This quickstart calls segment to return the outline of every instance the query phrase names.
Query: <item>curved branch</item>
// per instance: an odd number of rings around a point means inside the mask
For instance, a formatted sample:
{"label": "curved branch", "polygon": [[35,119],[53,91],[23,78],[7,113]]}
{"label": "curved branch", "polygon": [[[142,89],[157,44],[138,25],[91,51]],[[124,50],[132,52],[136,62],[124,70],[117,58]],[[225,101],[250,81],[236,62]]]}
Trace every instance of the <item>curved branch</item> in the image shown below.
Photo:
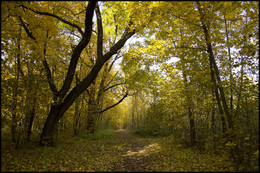
{"label": "curved branch", "polygon": [[[47,45],[45,41],[44,46],[44,58],[43,63],[45,68],[46,74],[47,72],[47,77],[49,84],[50,87],[55,97],[57,96],[58,91],[56,85],[55,87],[54,81],[52,76],[51,71],[49,67],[48,63],[45,57],[46,55],[47,47],[46,49]],[[48,31],[47,29],[46,38],[48,38]]]}
{"label": "curved branch", "polygon": [[109,70],[108,68],[108,72],[110,72],[113,66],[113,65],[115,62],[116,61],[120,58],[124,56],[119,56],[120,50],[119,51],[114,59],[110,65]]}
{"label": "curved branch", "polygon": [[55,18],[59,20],[64,23],[76,28],[77,28],[77,30],[81,33],[79,34],[84,35],[84,33],[81,28],[77,25],[66,20],[54,14],[46,12],[42,12],[40,11],[34,10],[23,5],[19,5],[22,7],[34,12],[34,13],[42,15],[50,16]]}
{"label": "curved branch", "polygon": [[79,58],[81,53],[88,44],[90,40],[92,28],[92,21],[94,12],[95,4],[96,6],[96,1],[91,1],[88,3],[85,21],[85,24],[88,26],[85,26],[87,32],[83,35],[83,37],[73,51],[69,66],[66,77],[64,81],[63,85],[60,91],[59,92],[59,96],[63,99],[69,89],[72,82],[75,71],[77,64]]}
{"label": "curved branch", "polygon": [[[46,58],[45,59],[47,49],[46,48],[46,41],[44,44],[43,56],[44,54],[44,60],[42,61],[43,63],[47,78],[47,80],[49,84],[50,88],[54,95],[55,100],[58,92],[57,89],[57,88],[54,83],[54,81],[47,61]],[[38,44],[35,38],[32,34],[32,32],[30,32],[28,28],[25,24],[21,17],[19,17],[19,19],[21,22],[22,26],[26,32],[29,38],[33,39],[37,44]],[[48,30],[46,36],[48,39]]]}
{"label": "curved branch", "polygon": [[110,51],[106,53],[103,57],[103,60],[106,61],[115,54],[123,47],[125,43],[129,38],[135,34],[135,31],[128,31],[130,30],[129,27],[127,27],[124,32],[121,38],[115,45],[111,47]]}
{"label": "curved branch", "polygon": [[106,85],[105,87],[104,85],[104,88],[108,87],[112,81],[116,76],[119,72],[118,70],[116,73],[112,78]]}
{"label": "curved branch", "polygon": [[103,90],[103,92],[104,92],[116,86],[121,85],[126,83],[117,83],[119,84],[115,84]]}
{"label": "curved branch", "polygon": [[[133,35],[135,34],[135,31],[133,31],[129,32],[129,28],[128,27],[125,31],[125,32],[121,38],[111,49],[107,54],[103,55],[102,59],[99,59],[99,61],[96,61],[95,65],[93,67],[90,72],[78,85],[73,88],[65,98],[61,104],[60,106],[61,108],[59,112],[60,116],[62,116],[69,107],[70,107],[80,94],[86,90],[96,77],[98,73],[101,69],[106,61],[120,49],[124,46],[125,42]],[[69,88],[68,88],[64,91],[66,91],[65,95],[66,94]],[[71,79],[72,81],[73,77],[73,75]],[[70,83],[68,86],[70,87]],[[90,3],[94,1],[89,2]]]}
{"label": "curved branch", "polygon": [[102,113],[116,106],[124,100],[128,95],[128,93],[126,93],[121,100],[120,100],[115,104],[108,107],[101,111],[95,113]]}
{"label": "curved branch", "polygon": [[37,42],[35,38],[32,34],[32,32],[30,32],[28,28],[25,24],[25,23],[19,15],[19,19],[21,22],[22,26],[26,32],[29,38],[33,39],[37,44]]}

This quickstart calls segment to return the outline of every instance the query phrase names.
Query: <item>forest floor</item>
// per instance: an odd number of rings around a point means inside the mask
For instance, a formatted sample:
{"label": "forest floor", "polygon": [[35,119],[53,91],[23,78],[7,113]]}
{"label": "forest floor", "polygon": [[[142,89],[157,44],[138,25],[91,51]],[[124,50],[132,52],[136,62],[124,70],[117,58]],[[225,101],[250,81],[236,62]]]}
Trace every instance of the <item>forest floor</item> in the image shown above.
{"label": "forest floor", "polygon": [[19,171],[33,172],[38,171],[67,171],[71,172],[77,171],[102,172],[106,171],[113,172],[122,172],[167,171],[174,172],[187,171],[191,172],[212,171],[234,171],[229,158],[223,155],[215,155],[189,148],[185,148],[179,145],[174,144],[170,141],[174,140],[167,137],[142,137],[134,135],[126,130],[121,129],[113,132],[108,135],[104,135],[100,137],[96,136],[91,138],[90,136],[72,137],[64,139],[58,143],[55,147],[41,147],[36,144],[38,143],[23,144],[17,149],[9,142],[2,139],[1,152],[1,171]]}

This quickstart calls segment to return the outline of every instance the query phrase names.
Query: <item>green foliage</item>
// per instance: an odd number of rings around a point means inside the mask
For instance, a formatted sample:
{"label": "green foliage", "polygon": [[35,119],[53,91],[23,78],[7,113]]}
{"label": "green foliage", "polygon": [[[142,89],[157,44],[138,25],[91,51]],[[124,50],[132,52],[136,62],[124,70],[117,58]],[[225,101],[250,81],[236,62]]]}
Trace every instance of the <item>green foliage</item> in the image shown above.
{"label": "green foliage", "polygon": [[106,129],[106,130],[97,131],[97,132],[93,134],[88,134],[90,133],[84,134],[84,133],[80,135],[79,134],[79,138],[81,138],[89,140],[98,140],[102,139],[113,138],[114,136],[114,131],[110,129]]}
{"label": "green foliage", "polygon": [[135,135],[139,136],[143,138],[156,137],[163,137],[168,136],[172,133],[171,132],[164,129],[158,131],[154,130],[140,129],[136,130],[132,130],[131,133]]}

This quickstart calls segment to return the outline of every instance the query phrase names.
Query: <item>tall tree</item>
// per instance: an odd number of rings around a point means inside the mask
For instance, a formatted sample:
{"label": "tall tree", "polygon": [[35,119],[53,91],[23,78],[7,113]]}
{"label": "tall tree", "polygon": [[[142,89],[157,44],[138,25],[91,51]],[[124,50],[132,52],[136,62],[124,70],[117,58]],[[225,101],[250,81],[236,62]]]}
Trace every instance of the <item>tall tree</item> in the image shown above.
{"label": "tall tree", "polygon": [[[103,34],[102,23],[98,21],[98,35],[97,48],[98,52],[97,57],[95,64],[88,75],[77,85],[71,90],[70,89],[73,78],[79,57],[84,48],[89,44],[92,32],[93,19],[94,10],[96,6],[98,6],[97,2],[93,1],[88,3],[85,12],[85,30],[83,31],[79,26],[64,19],[55,14],[38,10],[33,9],[28,6],[22,4],[19,6],[25,10],[34,12],[36,14],[46,16],[50,16],[55,18],[62,22],[78,29],[78,30],[81,35],[81,39],[72,51],[72,53],[67,73],[61,89],[59,91],[53,81],[53,77],[46,59],[43,62],[46,71],[49,84],[51,90],[53,94],[53,103],[51,109],[44,126],[41,136],[40,145],[54,145],[53,137],[58,124],[59,120],[64,114],[68,108],[72,105],[78,96],[88,88],[97,75],[100,70],[107,60],[115,54],[118,50],[122,48],[125,43],[135,32],[133,31],[129,31],[129,26],[127,26],[121,38],[111,48],[108,52],[104,54],[102,53],[103,41]],[[34,36],[34,33],[31,31],[29,29],[23,21],[23,19],[21,19],[24,29],[29,37],[39,44]]]}

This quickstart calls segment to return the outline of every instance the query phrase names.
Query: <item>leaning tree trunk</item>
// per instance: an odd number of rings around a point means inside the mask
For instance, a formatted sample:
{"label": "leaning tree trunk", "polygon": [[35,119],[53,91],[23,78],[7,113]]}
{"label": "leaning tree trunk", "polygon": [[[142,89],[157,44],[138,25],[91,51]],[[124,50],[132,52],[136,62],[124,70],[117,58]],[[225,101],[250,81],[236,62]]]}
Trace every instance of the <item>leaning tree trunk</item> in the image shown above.
{"label": "leaning tree trunk", "polygon": [[59,117],[59,105],[52,105],[51,108],[50,112],[45,122],[43,130],[41,134],[41,137],[39,145],[44,146],[53,146],[54,144],[54,136],[57,131],[58,123],[60,118]]}
{"label": "leaning tree trunk", "polygon": [[[212,64],[214,68],[214,70],[218,83],[218,87],[220,94],[223,107],[225,113],[227,118],[229,134],[228,132],[227,137],[226,135],[227,141],[225,142],[231,142],[231,143],[235,141],[237,137],[235,132],[233,118],[228,109],[227,103],[225,97],[225,96],[221,82],[219,71],[215,60],[211,43],[210,38],[209,31],[209,27],[203,21],[203,15],[201,7],[200,9],[200,4],[198,0],[197,2],[198,7],[201,17],[201,21],[207,47],[207,50],[209,54],[209,59]],[[239,163],[239,156],[237,159],[237,155],[240,156],[240,151],[238,145],[236,145],[230,149],[230,154],[235,162],[235,163]]]}
{"label": "leaning tree trunk", "polygon": [[222,133],[224,137],[226,130],[227,132],[226,125],[224,114],[222,107],[221,102],[219,95],[218,87],[217,86],[214,72],[213,67],[213,65],[211,61],[210,62],[211,77],[212,87],[214,91],[212,92],[215,92],[216,99],[219,111],[220,117],[221,115],[222,127]]}
{"label": "leaning tree trunk", "polygon": [[[54,83],[46,60],[44,61],[45,69],[47,73],[48,82],[51,89],[54,95],[54,103],[51,107],[51,110],[44,125],[40,141],[40,145],[53,145],[54,143],[53,138],[59,121],[66,111],[75,101],[90,85],[94,80],[101,69],[105,63],[107,61],[123,47],[125,43],[131,36],[135,34],[135,31],[130,31],[129,27],[126,28],[120,40],[118,40],[116,44],[110,48],[110,51],[103,55],[102,51],[103,47],[103,32],[102,25],[101,16],[98,5],[95,1],[90,1],[87,7],[85,21],[85,32],[82,39],[73,51],[69,67],[62,88],[58,91]],[[92,31],[92,20],[94,9],[96,7],[97,23],[98,29],[97,52],[97,59],[95,64],[88,75],[77,85],[69,92],[71,85],[75,72],[78,60],[82,51],[89,43]],[[30,33],[27,34],[30,36]]]}
{"label": "leaning tree trunk", "polygon": [[209,27],[206,23],[205,25],[203,18],[205,17],[203,13],[203,11],[200,7],[200,4],[198,0],[197,3],[200,15],[202,26],[205,38],[206,45],[207,47],[207,51],[209,54],[209,59],[210,63],[212,63],[214,70],[215,75],[218,82],[217,85],[218,88],[220,93],[220,97],[222,102],[222,104],[225,114],[227,118],[228,124],[228,128],[234,130],[233,123],[233,121],[231,115],[229,111],[225,97],[225,96],[222,85],[219,72],[215,59],[213,52],[213,50],[210,39],[209,31]]}

